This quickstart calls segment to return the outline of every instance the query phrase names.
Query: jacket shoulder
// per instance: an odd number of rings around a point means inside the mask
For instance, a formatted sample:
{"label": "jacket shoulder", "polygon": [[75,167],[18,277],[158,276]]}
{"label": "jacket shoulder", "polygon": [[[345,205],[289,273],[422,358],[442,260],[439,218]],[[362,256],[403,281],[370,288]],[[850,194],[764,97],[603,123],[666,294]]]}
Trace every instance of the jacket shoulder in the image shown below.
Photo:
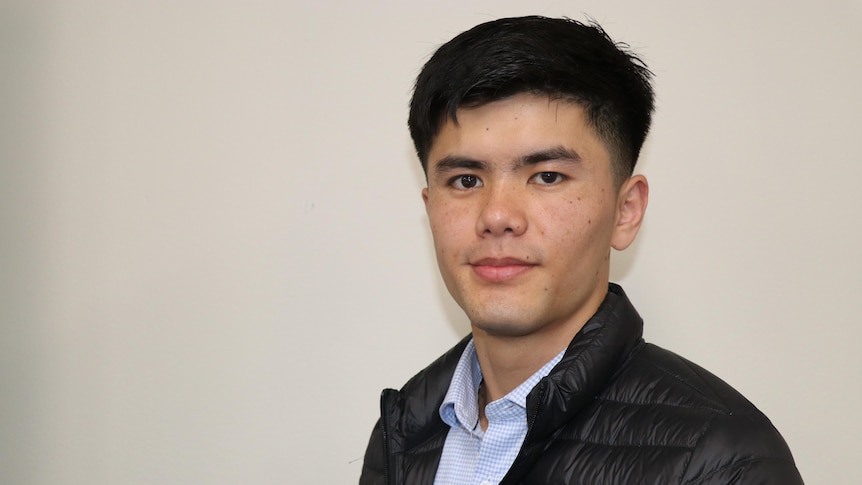
{"label": "jacket shoulder", "polygon": [[616,399],[633,403],[646,403],[683,408],[693,408],[720,414],[727,414],[737,412],[759,412],[749,401],[731,386],[710,372],[694,363],[672,352],[652,344],[644,343],[635,351],[618,371],[611,385],[607,387],[601,398]]}
{"label": "jacket shoulder", "polygon": [[685,450],[680,463],[681,483],[778,483],[785,484],[802,483],[790,452],[784,440],[766,416],[732,386],[705,369],[674,353],[651,344],[643,344],[622,368],[610,386],[599,396],[598,401],[639,410],[637,419],[629,419],[629,429],[640,434],[642,443],[651,447]]}

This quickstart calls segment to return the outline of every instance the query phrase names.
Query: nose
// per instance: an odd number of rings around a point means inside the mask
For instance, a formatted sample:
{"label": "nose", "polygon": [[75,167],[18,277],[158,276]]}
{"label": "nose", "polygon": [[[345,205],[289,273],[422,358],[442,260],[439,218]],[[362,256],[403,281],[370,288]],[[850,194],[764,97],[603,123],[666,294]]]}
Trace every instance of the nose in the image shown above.
{"label": "nose", "polygon": [[485,191],[482,209],[477,220],[476,231],[480,237],[513,235],[517,236],[522,234],[526,231],[528,224],[525,209],[525,201],[517,189],[502,184]]}

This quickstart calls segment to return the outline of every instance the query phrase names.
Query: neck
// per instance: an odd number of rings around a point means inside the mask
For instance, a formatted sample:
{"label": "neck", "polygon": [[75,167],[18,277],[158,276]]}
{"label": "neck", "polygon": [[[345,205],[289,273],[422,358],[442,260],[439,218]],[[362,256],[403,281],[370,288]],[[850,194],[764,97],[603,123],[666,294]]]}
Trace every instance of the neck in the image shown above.
{"label": "neck", "polygon": [[503,397],[517,387],[568,346],[574,337],[595,313],[604,298],[606,291],[597,299],[584,306],[580,312],[565,322],[544,325],[538,330],[522,335],[502,335],[487,332],[473,324],[473,335],[477,356],[484,380],[483,397],[486,402],[493,402]]}
{"label": "neck", "polygon": [[490,335],[474,328],[474,340],[478,359],[482,372],[484,383],[483,393],[486,403],[498,400],[516,388],[566,347],[571,339],[564,342],[557,342],[553,345],[533,346],[523,338],[502,338]]}

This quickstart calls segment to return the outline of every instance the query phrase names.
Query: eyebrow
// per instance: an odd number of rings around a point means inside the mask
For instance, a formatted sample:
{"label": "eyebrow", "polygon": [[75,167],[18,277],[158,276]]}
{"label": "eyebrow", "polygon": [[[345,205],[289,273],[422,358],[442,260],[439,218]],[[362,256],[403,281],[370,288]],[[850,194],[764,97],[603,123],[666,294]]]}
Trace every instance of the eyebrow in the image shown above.
{"label": "eyebrow", "polygon": [[487,164],[485,162],[465,157],[455,156],[446,156],[437,161],[434,166],[434,172],[439,175],[440,174],[460,169],[483,170],[487,168]]}
{"label": "eyebrow", "polygon": [[[558,146],[534,152],[518,158],[514,168],[521,168],[525,166],[533,165],[549,161],[560,161],[565,162],[578,163],[582,161],[582,158],[575,150],[559,145]],[[446,156],[437,161],[434,165],[434,171],[437,175],[460,169],[483,170],[488,168],[487,163],[483,161],[461,156]]]}
{"label": "eyebrow", "polygon": [[561,145],[552,148],[532,153],[518,159],[518,167],[537,164],[548,161],[559,161],[577,163],[582,161],[581,156],[575,151]]}

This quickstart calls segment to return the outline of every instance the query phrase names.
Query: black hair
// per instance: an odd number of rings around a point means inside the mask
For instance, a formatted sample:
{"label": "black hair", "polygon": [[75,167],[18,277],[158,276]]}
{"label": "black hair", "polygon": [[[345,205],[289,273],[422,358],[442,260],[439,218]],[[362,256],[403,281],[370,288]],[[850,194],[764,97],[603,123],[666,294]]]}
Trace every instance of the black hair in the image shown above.
{"label": "black hair", "polygon": [[654,95],[651,83],[652,75],[645,63],[630,51],[628,45],[614,42],[597,23],[585,24],[574,20],[530,16],[489,21],[460,34],[440,47],[427,62],[417,78],[410,106],[408,125],[421,163],[427,174],[428,153],[444,122],[449,119],[457,124],[456,111],[461,107],[476,107],[520,93],[533,93],[574,102],[585,109],[588,122],[609,150],[613,161],[615,175],[620,182],[631,175],[649,128],[654,107]]}

